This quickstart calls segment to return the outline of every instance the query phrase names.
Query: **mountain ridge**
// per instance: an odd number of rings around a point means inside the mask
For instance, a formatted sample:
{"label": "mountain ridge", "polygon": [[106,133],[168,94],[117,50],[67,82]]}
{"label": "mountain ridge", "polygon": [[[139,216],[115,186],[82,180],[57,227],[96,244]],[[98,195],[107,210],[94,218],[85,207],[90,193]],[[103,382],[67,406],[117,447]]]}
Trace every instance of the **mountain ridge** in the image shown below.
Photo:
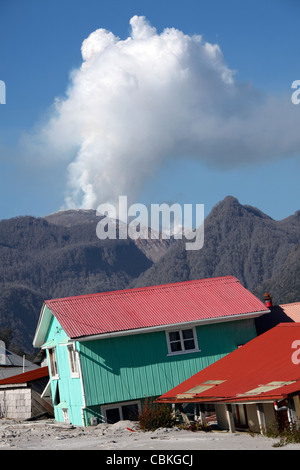
{"label": "mountain ridge", "polygon": [[59,211],[44,217],[21,216],[0,221],[0,338],[2,328],[13,328],[13,342],[25,351],[31,351],[33,337],[43,300],[53,298],[175,282],[228,275],[236,276],[242,284],[262,300],[265,290],[270,291],[274,299],[281,303],[300,300],[299,272],[300,260],[300,211],[279,221],[274,220],[259,209],[248,205],[242,205],[234,196],[228,196],[214,206],[204,223],[204,247],[198,251],[186,251],[185,240],[117,240],[99,240],[96,235],[96,226],[100,219],[94,210]]}
{"label": "mountain ridge", "polygon": [[185,251],[183,241],[170,248],[167,261],[165,258],[152,266],[134,282],[135,287],[150,284],[159,284],[164,280],[171,282],[179,275],[185,280],[223,275],[236,275],[246,288],[253,290],[264,281],[271,278],[283,265],[289,253],[298,242],[300,238],[300,220],[297,213],[281,221],[276,221],[256,208],[241,205],[237,199],[228,195],[224,200],[215,205],[204,222],[204,247],[198,251]]}

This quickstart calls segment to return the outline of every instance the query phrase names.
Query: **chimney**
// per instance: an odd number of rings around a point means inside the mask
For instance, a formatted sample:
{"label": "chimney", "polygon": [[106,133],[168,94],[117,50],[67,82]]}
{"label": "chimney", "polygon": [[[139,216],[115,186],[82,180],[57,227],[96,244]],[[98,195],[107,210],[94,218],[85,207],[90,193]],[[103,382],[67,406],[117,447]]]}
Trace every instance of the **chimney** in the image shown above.
{"label": "chimney", "polygon": [[268,306],[268,308],[273,306],[272,299],[271,295],[268,293],[267,292],[264,296],[264,300],[266,305],[267,308]]}

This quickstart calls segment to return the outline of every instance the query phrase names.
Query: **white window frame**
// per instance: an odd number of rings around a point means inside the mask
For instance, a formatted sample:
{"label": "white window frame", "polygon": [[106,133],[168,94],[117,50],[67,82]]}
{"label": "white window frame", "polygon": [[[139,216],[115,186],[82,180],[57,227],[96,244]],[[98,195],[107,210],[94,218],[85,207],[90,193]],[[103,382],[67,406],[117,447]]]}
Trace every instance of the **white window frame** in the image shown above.
{"label": "white window frame", "polygon": [[[166,332],[166,336],[168,349],[168,353],[167,356],[172,356],[199,352],[201,351],[199,348],[197,335],[196,328],[194,327],[187,328],[189,327],[185,328],[178,328],[168,329]],[[194,349],[185,349],[184,344],[183,331],[185,331],[186,330],[192,330],[193,334],[193,338],[194,344],[195,345]],[[172,341],[170,339],[170,333],[175,333],[173,332],[177,332],[179,333],[181,348],[183,349],[180,351],[172,351],[171,346]]]}
{"label": "white window frame", "polygon": [[63,422],[69,424],[70,424],[70,422],[68,410],[67,408],[62,408]]}
{"label": "white window frame", "polygon": [[48,349],[49,358],[49,362],[51,374],[51,379],[55,380],[59,379],[58,366],[56,350],[56,347],[53,347]]}
{"label": "white window frame", "polygon": [[123,417],[122,406],[133,405],[137,405],[139,413],[141,413],[141,405],[140,400],[136,400],[138,401],[120,402],[113,404],[105,405],[101,406],[101,413],[103,421],[103,422],[107,423],[107,419],[106,412],[107,410],[117,408],[119,409],[120,419],[121,420],[123,420]]}
{"label": "white window frame", "polygon": [[73,378],[79,378],[79,371],[78,354],[76,350],[75,345],[76,344],[72,343],[67,345],[67,350],[68,354],[69,364],[71,376]]}

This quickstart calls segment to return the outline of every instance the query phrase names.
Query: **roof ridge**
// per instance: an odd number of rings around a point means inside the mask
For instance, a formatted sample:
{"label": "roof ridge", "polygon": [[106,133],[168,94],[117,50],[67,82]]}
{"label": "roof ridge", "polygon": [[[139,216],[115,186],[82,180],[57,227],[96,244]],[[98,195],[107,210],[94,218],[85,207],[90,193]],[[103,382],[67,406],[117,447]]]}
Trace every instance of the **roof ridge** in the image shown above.
{"label": "roof ridge", "polygon": [[188,281],[129,289],[76,296],[50,300],[45,300],[41,312],[34,343],[35,345],[40,344],[52,315],[54,315],[67,335],[71,338],[87,336],[138,329],[156,328],[168,325],[196,322],[214,322],[229,321],[233,318],[257,317],[268,310],[264,303],[242,285],[240,281],[234,276],[223,276],[212,278],[196,279]]}
{"label": "roof ridge", "polygon": [[133,288],[124,289],[120,289],[113,291],[107,291],[96,293],[88,294],[84,294],[72,296],[45,300],[44,302],[47,303],[66,301],[75,299],[86,298],[109,295],[123,295],[127,293],[138,292],[146,290],[160,289],[169,288],[167,289],[178,287],[178,286],[203,282],[203,283],[216,282],[229,279],[233,282],[239,282],[236,277],[228,275],[230,276],[224,276],[209,278],[205,278],[192,280],[182,281],[166,284],[157,285],[151,286],[145,286]]}

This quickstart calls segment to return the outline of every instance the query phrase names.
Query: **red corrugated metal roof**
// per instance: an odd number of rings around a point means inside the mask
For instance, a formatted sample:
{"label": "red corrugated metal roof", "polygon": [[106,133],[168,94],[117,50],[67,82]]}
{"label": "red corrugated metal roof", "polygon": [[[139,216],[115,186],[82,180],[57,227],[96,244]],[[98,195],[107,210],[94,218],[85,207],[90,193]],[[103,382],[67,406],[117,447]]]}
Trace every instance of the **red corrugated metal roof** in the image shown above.
{"label": "red corrugated metal roof", "polygon": [[270,314],[261,316],[255,320],[256,324],[257,333],[258,335],[274,327],[280,323],[293,322],[300,322],[300,302],[295,302],[295,303],[276,305],[270,307]]}
{"label": "red corrugated metal roof", "polygon": [[[211,403],[220,401],[229,402],[241,402],[267,400],[275,400],[284,398],[288,395],[300,391],[300,351],[300,328],[300,323],[282,323],[263,334],[255,338],[241,347],[209,366],[174,388],[161,396],[157,401],[164,402],[202,402]],[[206,390],[196,389],[204,384],[208,387],[208,380],[212,386]],[[262,386],[267,387],[263,390]],[[221,382],[216,384],[217,380]]]}
{"label": "red corrugated metal roof", "polygon": [[17,384],[24,383],[48,376],[49,374],[48,367],[46,366],[47,367],[42,367],[23,373],[0,380],[0,385],[11,384]]}
{"label": "red corrugated metal roof", "polygon": [[294,302],[296,303],[283,304],[279,305],[287,316],[291,318],[294,322],[300,322],[300,302]]}
{"label": "red corrugated metal roof", "polygon": [[257,312],[267,311],[266,306],[251,293],[241,285],[239,281],[233,276],[222,277],[183,282],[170,284],[79,296],[45,301],[47,306],[55,316],[68,336],[72,338],[115,332],[197,321],[220,319],[228,317]]}

